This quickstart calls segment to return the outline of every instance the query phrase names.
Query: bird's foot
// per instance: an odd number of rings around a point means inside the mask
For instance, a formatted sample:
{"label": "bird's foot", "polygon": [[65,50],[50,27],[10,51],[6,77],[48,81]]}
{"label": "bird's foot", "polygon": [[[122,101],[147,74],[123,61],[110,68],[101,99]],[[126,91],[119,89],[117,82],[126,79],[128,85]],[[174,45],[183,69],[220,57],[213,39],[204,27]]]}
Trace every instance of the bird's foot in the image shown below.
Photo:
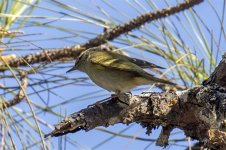
{"label": "bird's foot", "polygon": [[131,92],[127,93],[121,93],[117,92],[116,94],[112,94],[111,98],[112,97],[117,97],[120,102],[125,104],[128,105],[130,104],[130,98],[132,97],[132,93]]}

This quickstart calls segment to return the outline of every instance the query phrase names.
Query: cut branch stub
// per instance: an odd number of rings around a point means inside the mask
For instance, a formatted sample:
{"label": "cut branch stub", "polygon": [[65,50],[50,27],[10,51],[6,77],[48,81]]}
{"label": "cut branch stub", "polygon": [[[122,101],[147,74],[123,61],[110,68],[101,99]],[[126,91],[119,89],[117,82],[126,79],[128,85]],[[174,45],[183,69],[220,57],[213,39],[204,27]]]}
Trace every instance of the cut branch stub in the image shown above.
{"label": "cut branch stub", "polygon": [[223,87],[226,87],[226,52],[223,56],[223,57],[220,63],[216,68],[215,70],[208,79],[203,82],[203,85],[213,84],[215,83]]}

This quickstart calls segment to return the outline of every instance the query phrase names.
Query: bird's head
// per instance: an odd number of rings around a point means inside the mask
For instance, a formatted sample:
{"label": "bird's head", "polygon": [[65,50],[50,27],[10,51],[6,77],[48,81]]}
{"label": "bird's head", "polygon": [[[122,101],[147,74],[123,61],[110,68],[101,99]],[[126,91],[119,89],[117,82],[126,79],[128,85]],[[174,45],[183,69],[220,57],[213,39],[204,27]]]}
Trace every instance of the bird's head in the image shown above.
{"label": "bird's head", "polygon": [[80,54],[76,60],[75,64],[72,68],[67,71],[67,73],[73,71],[73,70],[77,70],[84,71],[84,65],[85,67],[87,60],[88,62],[89,50],[86,50]]}
{"label": "bird's head", "polygon": [[74,70],[79,70],[85,72],[86,72],[85,68],[87,64],[88,61],[89,63],[89,57],[92,52],[98,52],[105,51],[109,51],[109,47],[105,46],[106,45],[101,45],[101,46],[88,49],[81,53],[76,60],[75,65],[69,70],[66,72],[70,72]]}

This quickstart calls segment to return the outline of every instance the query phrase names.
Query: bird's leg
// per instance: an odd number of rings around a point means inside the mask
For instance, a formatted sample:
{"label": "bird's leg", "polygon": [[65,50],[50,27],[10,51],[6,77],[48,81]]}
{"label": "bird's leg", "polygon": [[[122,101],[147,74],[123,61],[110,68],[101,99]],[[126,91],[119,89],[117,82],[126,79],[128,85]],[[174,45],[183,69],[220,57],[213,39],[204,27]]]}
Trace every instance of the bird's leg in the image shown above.
{"label": "bird's leg", "polygon": [[118,97],[116,93],[112,93],[114,94],[111,94],[111,98],[118,98]]}
{"label": "bird's leg", "polygon": [[131,98],[132,98],[132,92],[129,91],[127,95]]}
{"label": "bird's leg", "polygon": [[129,94],[125,93],[120,93],[122,92],[118,91],[116,93],[117,98],[118,96],[119,101],[125,104],[129,105],[130,104],[129,101],[132,95],[132,94],[130,91]]}

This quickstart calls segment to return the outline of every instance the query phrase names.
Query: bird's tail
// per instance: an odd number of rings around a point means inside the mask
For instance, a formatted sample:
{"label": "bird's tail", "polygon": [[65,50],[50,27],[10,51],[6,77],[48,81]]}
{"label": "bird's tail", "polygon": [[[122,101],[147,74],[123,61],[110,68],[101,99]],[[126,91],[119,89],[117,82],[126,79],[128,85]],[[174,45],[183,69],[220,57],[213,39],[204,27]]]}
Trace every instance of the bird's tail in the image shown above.
{"label": "bird's tail", "polygon": [[147,73],[146,71],[145,74],[146,80],[147,78],[150,82],[154,83],[152,82],[157,83],[159,83],[171,85],[176,85],[176,84],[167,80],[158,78],[152,75]]}
{"label": "bird's tail", "polygon": [[175,83],[162,79],[154,77],[152,78],[155,78],[154,81],[160,83],[171,85],[177,85]]}

